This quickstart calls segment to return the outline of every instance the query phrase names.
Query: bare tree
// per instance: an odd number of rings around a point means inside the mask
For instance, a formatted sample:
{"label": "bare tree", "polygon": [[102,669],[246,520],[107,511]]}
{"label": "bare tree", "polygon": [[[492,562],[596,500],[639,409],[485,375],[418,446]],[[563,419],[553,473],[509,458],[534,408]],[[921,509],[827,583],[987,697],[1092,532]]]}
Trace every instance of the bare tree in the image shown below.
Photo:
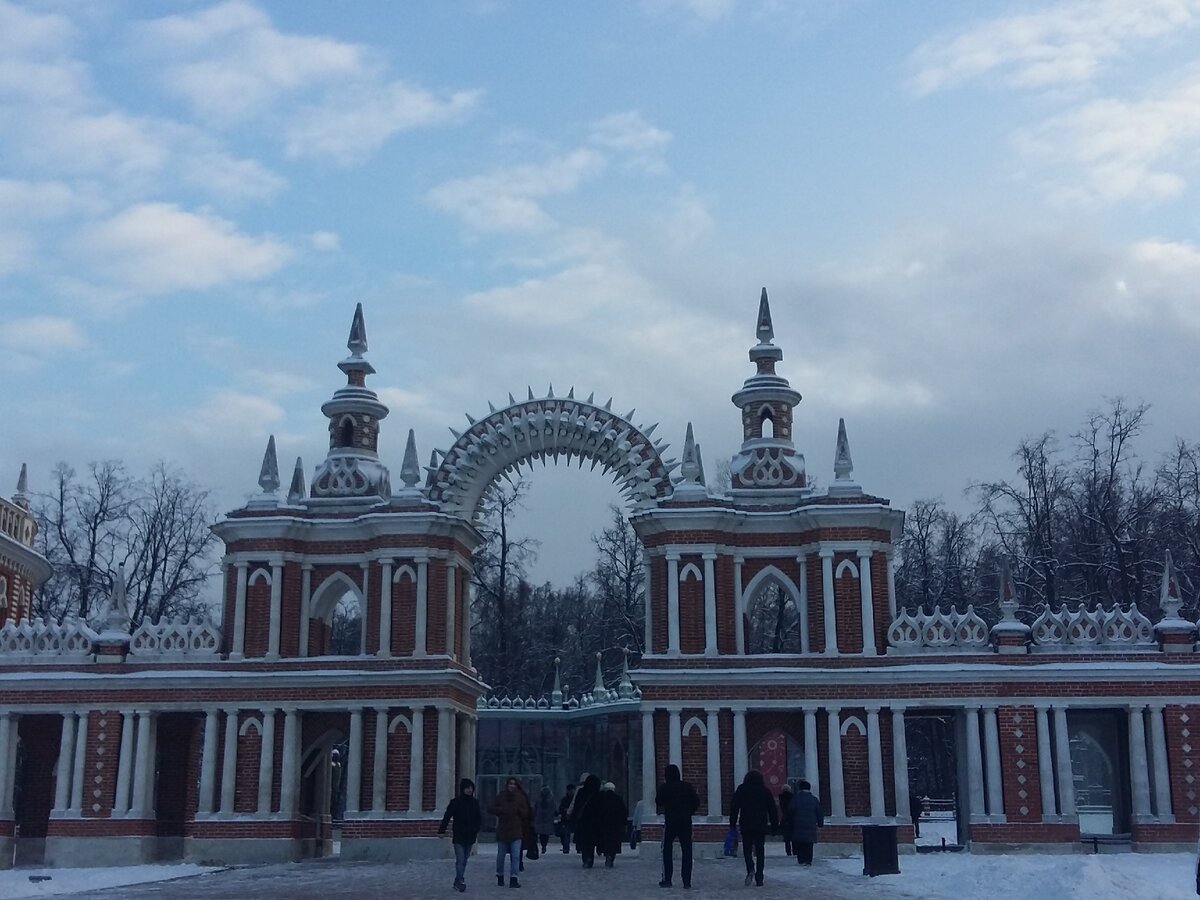
{"label": "bare tree", "polygon": [[597,649],[602,650],[619,647],[633,651],[639,658],[643,651],[645,612],[644,581],[642,562],[643,549],[641,543],[621,508],[615,505],[610,505],[610,524],[591,538],[597,554],[596,564],[591,574],[591,580],[598,594],[605,646]]}

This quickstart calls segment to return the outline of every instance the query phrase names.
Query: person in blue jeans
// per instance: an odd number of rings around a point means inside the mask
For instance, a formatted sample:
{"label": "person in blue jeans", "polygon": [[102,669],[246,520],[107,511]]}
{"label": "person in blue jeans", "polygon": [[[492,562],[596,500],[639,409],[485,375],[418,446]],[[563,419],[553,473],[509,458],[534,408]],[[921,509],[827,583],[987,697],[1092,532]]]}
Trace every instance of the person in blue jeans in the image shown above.
{"label": "person in blue jeans", "polygon": [[497,886],[504,886],[504,855],[509,855],[510,876],[508,884],[509,888],[519,888],[518,872],[521,864],[522,838],[532,824],[532,812],[516,776],[510,776],[506,781],[505,788],[492,801],[488,810],[497,817],[496,837],[497,847]]}
{"label": "person in blue jeans", "polygon": [[481,810],[475,794],[475,783],[467,778],[463,778],[460,783],[458,796],[451,800],[446,809],[438,831],[439,835],[444,835],[451,820],[453,820],[452,838],[455,855],[455,873],[454,888],[460,892],[465,892],[465,869],[471,850],[477,839],[481,826]]}

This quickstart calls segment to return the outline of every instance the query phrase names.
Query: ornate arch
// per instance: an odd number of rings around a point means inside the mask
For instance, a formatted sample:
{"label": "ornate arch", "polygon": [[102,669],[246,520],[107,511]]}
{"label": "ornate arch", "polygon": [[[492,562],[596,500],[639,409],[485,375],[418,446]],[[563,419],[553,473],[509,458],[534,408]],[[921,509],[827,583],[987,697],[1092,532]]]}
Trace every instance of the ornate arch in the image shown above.
{"label": "ornate arch", "polygon": [[365,605],[361,586],[343,572],[337,571],[325,578],[313,593],[310,608],[312,618],[328,621],[338,601],[346,594],[353,594],[365,618]]}
{"label": "ornate arch", "polygon": [[552,388],[545,398],[535,399],[531,389],[527,401],[516,402],[510,393],[508,406],[498,410],[489,403],[490,413],[478,421],[468,415],[470,426],[463,434],[451,429],[456,439],[450,450],[441,452],[441,464],[430,470],[427,488],[430,499],[440,504],[445,511],[473,519],[486,492],[497,479],[537,459],[566,457],[566,462],[590,460],[592,469],[601,464],[619,485],[623,495],[633,506],[649,506],[672,495],[670,472],[678,464],[661,456],[668,446],[650,438],[656,425],[644,429],[631,423],[634,410],[623,416],[611,412],[611,399],[603,406],[596,405],[592,394],[585,400],[576,400],[573,388],[565,398],[555,398]]}

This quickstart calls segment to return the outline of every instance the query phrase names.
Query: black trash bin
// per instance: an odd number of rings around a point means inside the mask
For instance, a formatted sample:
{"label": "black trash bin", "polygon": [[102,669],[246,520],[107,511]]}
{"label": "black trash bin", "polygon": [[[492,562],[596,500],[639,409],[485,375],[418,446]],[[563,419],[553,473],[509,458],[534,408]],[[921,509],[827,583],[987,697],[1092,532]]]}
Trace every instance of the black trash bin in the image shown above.
{"label": "black trash bin", "polygon": [[865,825],[861,827],[864,868],[864,875],[873,877],[878,875],[899,874],[898,853],[898,827],[893,825]]}

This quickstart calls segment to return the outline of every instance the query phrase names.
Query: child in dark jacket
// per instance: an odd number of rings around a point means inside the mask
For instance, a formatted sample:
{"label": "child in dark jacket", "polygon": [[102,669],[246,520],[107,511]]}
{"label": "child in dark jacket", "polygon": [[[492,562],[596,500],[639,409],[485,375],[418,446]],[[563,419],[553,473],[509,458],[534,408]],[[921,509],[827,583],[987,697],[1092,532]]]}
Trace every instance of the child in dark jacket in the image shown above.
{"label": "child in dark jacket", "polygon": [[475,787],[474,782],[464,777],[460,783],[459,793],[447,806],[439,828],[439,834],[445,834],[449,823],[453,820],[452,837],[455,854],[455,873],[454,888],[460,892],[465,892],[465,867],[472,848],[477,839],[481,826],[481,812],[478,800],[474,797]]}

